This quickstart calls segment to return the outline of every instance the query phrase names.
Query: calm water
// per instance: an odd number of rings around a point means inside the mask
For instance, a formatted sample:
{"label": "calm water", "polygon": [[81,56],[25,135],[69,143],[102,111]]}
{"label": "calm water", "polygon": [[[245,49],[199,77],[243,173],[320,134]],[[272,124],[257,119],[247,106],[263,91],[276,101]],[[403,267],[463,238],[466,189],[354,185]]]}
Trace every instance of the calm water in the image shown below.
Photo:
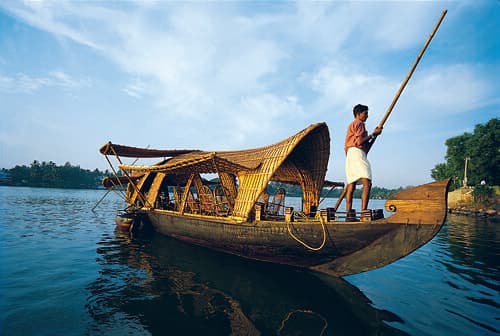
{"label": "calm water", "polygon": [[[303,335],[496,335],[500,334],[499,259],[500,222],[451,217],[435,239],[411,255],[382,269],[348,277],[343,280],[318,276],[298,269],[248,261],[195,247],[158,235],[134,237],[115,231],[114,212],[123,204],[116,195],[109,195],[93,213],[91,209],[105,191],[42,189],[0,187],[0,335]],[[372,206],[382,206],[375,201]]]}

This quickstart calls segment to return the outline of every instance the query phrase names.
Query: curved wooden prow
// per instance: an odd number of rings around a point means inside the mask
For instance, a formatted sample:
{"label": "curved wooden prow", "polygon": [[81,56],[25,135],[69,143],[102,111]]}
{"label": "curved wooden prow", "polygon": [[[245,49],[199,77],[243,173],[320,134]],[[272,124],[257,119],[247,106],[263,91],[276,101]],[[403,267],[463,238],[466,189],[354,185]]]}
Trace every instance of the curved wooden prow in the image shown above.
{"label": "curved wooden prow", "polygon": [[386,210],[395,211],[394,215],[386,219],[370,222],[366,224],[362,222],[355,224],[360,230],[370,226],[378,226],[387,229],[386,233],[368,245],[355,252],[324,264],[311,267],[311,269],[334,276],[344,276],[363,272],[379,268],[389,264],[409,254],[428,242],[439,232],[446,218],[447,208],[447,192],[451,179],[434,182],[399,192],[386,202]]}
{"label": "curved wooden prow", "polygon": [[439,181],[426,184],[413,188],[401,191],[394,195],[386,201],[385,207],[387,211],[396,213],[386,219],[389,223],[412,224],[442,224],[446,218],[447,208],[447,193],[451,179]]}

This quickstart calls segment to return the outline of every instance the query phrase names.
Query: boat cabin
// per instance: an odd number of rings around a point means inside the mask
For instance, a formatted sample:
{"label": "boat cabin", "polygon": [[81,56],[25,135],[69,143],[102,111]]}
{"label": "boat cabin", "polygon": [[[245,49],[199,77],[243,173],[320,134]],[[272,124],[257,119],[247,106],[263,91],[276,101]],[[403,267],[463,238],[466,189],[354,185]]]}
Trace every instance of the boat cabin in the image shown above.
{"label": "boat cabin", "polygon": [[[285,217],[284,202],[286,195],[285,190],[281,188],[271,195],[268,194],[268,184],[272,181],[301,186],[302,193],[302,213],[308,216],[314,215],[319,204],[320,194],[324,186],[343,186],[342,182],[324,184],[330,152],[330,138],[327,123],[317,123],[280,142],[269,146],[249,150],[211,152],[198,150],[164,150],[144,149],[107,143],[99,150],[109,160],[108,156],[116,156],[123,175],[105,179],[102,183],[108,187],[126,183],[126,202],[132,207],[173,211],[178,213],[205,216],[225,217],[239,221],[249,221],[270,218],[277,219]],[[120,157],[150,158],[163,157],[161,161],[152,165],[137,165],[123,164]],[[208,174],[217,175],[216,183],[203,178]]]}

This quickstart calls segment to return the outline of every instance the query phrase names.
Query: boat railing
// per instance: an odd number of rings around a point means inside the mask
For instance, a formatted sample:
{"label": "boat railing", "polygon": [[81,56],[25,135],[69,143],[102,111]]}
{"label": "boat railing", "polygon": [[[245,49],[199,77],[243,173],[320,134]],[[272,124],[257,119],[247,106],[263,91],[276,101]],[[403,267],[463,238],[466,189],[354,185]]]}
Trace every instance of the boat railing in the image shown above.
{"label": "boat railing", "polygon": [[316,217],[316,214],[307,214],[302,211],[293,211],[293,221],[298,222],[303,222],[320,221],[320,219]]}
{"label": "boat railing", "polygon": [[302,211],[295,210],[291,207],[287,207],[285,210],[285,220],[288,222],[338,222],[353,221],[348,219],[349,217],[355,221],[368,221],[380,219],[384,218],[383,210],[381,209],[369,210],[360,212],[358,217],[354,216],[348,216],[347,212],[343,211],[337,211],[333,208],[329,208],[323,209],[309,213],[309,214]]}
{"label": "boat railing", "polygon": [[[207,216],[227,217],[231,215],[234,205],[234,200],[226,189],[221,186],[217,186],[212,190],[208,185],[203,185],[195,192],[189,190],[187,195],[186,202],[184,206],[183,212],[193,214],[199,214]],[[181,211],[181,195],[183,195],[185,188],[181,187],[173,187],[173,201],[171,208],[176,211]]]}

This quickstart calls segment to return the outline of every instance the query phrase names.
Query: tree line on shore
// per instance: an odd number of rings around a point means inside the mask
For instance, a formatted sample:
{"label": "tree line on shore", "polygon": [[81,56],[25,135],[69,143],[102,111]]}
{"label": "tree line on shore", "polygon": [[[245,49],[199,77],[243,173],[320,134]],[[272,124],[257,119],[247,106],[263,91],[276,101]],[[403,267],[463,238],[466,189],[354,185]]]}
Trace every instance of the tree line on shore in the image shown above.
{"label": "tree line on shore", "polygon": [[473,194],[473,205],[478,205],[493,206],[498,209],[499,205],[497,200],[500,181],[500,174],[498,174],[500,165],[500,118],[494,118],[483,124],[479,124],[475,126],[473,133],[466,132],[460,135],[447,139],[445,143],[447,147],[445,158],[446,162],[437,164],[431,171],[431,177],[437,180],[448,178],[452,178],[452,184],[451,191],[463,187],[474,187]]}
{"label": "tree line on shore", "polygon": [[485,124],[479,124],[475,126],[473,133],[466,132],[460,135],[447,139],[445,143],[447,147],[445,158],[446,162],[437,164],[431,171],[431,177],[437,180],[449,178],[453,179],[452,189],[456,189],[464,186],[465,182],[469,186],[485,186],[496,186],[500,185],[500,176],[499,172],[500,162],[500,118],[493,118]]}
{"label": "tree line on shore", "polygon": [[68,162],[60,167],[51,161],[47,162],[40,162],[36,160],[28,166],[23,165],[21,166],[17,165],[13,168],[9,169],[2,168],[1,172],[0,185],[13,186],[41,187],[54,188],[94,189],[101,187],[101,181],[104,176],[110,175],[109,171],[102,172],[97,169],[93,170],[83,169],[78,166],[73,166]]}

